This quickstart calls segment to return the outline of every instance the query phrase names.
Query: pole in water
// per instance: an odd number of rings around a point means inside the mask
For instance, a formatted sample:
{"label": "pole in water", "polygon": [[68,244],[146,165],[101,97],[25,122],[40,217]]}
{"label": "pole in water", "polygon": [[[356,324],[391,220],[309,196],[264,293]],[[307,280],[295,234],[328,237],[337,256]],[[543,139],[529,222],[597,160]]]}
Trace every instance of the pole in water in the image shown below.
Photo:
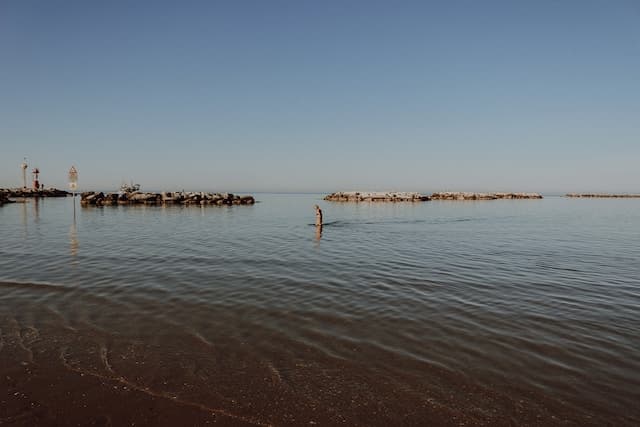
{"label": "pole in water", "polygon": [[27,159],[25,156],[23,162],[20,166],[22,171],[23,186],[23,190],[27,188],[26,181],[26,171],[28,167],[27,160]]}
{"label": "pole in water", "polygon": [[69,170],[68,174],[69,180],[69,186],[72,192],[73,209],[74,217],[74,222],[75,224],[76,217],[76,213],[75,192],[77,189],[78,172],[74,165]]}

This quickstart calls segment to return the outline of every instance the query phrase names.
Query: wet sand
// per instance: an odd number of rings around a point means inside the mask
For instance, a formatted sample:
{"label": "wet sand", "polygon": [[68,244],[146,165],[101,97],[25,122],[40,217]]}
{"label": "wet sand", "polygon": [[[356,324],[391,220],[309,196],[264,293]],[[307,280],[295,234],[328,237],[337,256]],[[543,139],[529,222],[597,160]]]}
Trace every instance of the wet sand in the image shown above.
{"label": "wet sand", "polygon": [[[36,322],[4,316],[0,321],[1,334],[0,349],[0,425],[151,425],[160,426],[220,424],[225,425],[617,425],[632,424],[633,419],[611,415],[594,415],[543,395],[524,390],[497,390],[486,384],[478,384],[471,378],[431,365],[414,361],[364,346],[353,345],[353,358],[345,360],[292,341],[284,348],[271,354],[254,354],[250,341],[209,342],[197,336],[177,336],[160,343],[143,335],[134,339],[107,332],[89,325],[72,327],[63,323],[52,311],[41,316]],[[375,369],[381,359],[394,369],[382,373]]]}

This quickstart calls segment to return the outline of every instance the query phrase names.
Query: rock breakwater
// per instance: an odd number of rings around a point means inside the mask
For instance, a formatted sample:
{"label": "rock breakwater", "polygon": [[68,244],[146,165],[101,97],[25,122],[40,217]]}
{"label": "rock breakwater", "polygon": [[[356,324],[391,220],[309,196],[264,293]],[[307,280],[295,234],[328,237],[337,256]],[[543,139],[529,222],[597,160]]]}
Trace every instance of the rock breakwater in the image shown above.
{"label": "rock breakwater", "polygon": [[640,194],[619,194],[597,193],[587,193],[583,194],[573,193],[568,193],[565,197],[574,198],[640,198]]}
{"label": "rock breakwater", "polygon": [[10,200],[8,194],[3,192],[0,192],[0,206],[1,206],[6,203],[9,203],[14,202]]}
{"label": "rock breakwater", "polygon": [[323,200],[342,202],[414,202],[427,201],[429,200],[429,196],[411,192],[357,192],[338,192],[327,195]]}
{"label": "rock breakwater", "polygon": [[38,190],[30,188],[11,188],[7,189],[0,189],[0,194],[6,195],[7,198],[16,197],[65,197],[72,194],[66,191],[54,188]]}
{"label": "rock breakwater", "polygon": [[323,199],[328,201],[349,202],[413,202],[435,200],[487,200],[510,199],[541,199],[544,197],[538,193],[509,193],[505,192],[487,193],[461,192],[435,192],[429,196],[418,193],[408,192],[338,192],[330,194]]}
{"label": "rock breakwater", "polygon": [[510,199],[541,199],[544,197],[538,193],[508,193],[504,192],[490,193],[458,192],[436,192],[431,195],[431,200],[487,200]]}
{"label": "rock breakwater", "polygon": [[167,192],[155,193],[137,192],[113,192],[109,193],[97,192],[87,192],[81,193],[81,198],[80,202],[82,206],[105,206],[126,205],[143,204],[147,205],[170,204],[193,205],[251,205],[255,203],[254,196],[241,196],[230,193],[183,192]]}

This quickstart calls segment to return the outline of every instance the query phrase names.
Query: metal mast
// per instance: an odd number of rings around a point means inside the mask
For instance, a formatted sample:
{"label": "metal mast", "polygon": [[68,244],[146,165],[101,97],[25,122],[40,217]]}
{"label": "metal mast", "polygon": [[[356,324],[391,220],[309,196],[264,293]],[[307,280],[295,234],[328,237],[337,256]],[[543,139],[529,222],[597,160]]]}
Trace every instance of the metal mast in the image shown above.
{"label": "metal mast", "polygon": [[20,166],[22,170],[23,186],[23,188],[27,189],[26,180],[26,171],[28,167],[27,160],[27,159],[25,156],[23,162]]}

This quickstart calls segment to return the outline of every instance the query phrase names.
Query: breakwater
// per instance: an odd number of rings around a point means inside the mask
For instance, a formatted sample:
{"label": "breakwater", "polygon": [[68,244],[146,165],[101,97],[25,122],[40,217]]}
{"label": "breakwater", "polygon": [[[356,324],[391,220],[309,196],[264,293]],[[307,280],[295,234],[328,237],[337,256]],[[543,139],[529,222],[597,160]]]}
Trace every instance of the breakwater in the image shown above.
{"label": "breakwater", "polygon": [[541,199],[544,197],[538,193],[521,193],[523,192],[513,193],[506,192],[486,193],[462,192],[436,192],[431,195],[431,200],[488,200],[511,199]]}
{"label": "breakwater", "polygon": [[377,202],[381,201],[390,202],[411,202],[428,201],[430,197],[419,193],[405,192],[354,192],[338,192],[327,195],[324,199],[328,201],[349,202]]}
{"label": "breakwater", "polygon": [[0,192],[0,206],[4,205],[2,204],[13,202],[9,199],[8,195],[2,192]]}
{"label": "breakwater", "polygon": [[98,192],[87,192],[81,193],[81,198],[80,202],[82,206],[106,206],[125,205],[144,204],[148,205],[169,204],[194,205],[251,205],[256,202],[253,196],[241,196],[230,193],[185,192],[163,192],[159,193],[139,192],[121,192],[108,193]]}
{"label": "breakwater", "polygon": [[408,192],[353,192],[337,192],[327,195],[323,200],[342,202],[417,202],[433,200],[487,200],[510,199],[541,199],[544,197],[538,193],[509,193],[505,192],[487,193],[461,192],[435,192],[429,196],[418,193]]}
{"label": "breakwater", "polygon": [[53,188],[38,190],[31,188],[8,188],[4,189],[0,189],[0,198],[23,197],[66,197],[72,193],[70,193],[64,190]]}
{"label": "breakwater", "polygon": [[640,198],[640,194],[619,194],[597,193],[586,193],[582,194],[574,193],[568,193],[565,197],[574,198]]}

